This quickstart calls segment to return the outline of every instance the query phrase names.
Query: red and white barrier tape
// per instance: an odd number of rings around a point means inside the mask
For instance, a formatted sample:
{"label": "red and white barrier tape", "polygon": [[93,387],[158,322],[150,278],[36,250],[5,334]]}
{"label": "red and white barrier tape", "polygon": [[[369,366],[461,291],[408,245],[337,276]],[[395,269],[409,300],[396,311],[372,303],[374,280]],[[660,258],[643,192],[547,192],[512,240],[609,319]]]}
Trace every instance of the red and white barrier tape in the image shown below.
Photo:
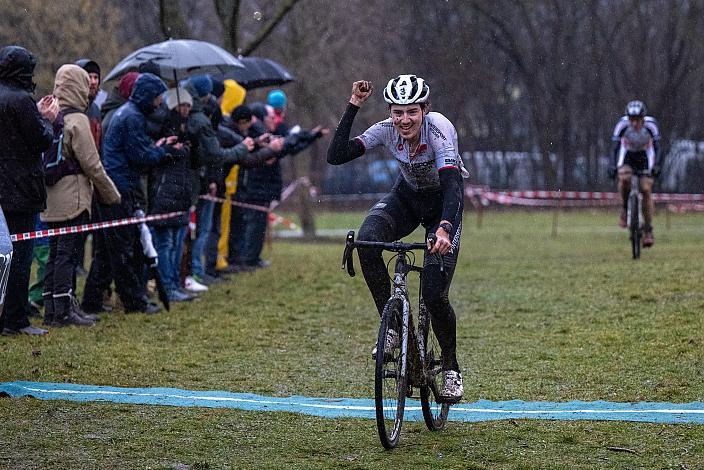
{"label": "red and white barrier tape", "polygon": [[231,205],[255,210],[263,212],[270,212],[270,208],[266,206],[262,206],[251,204],[245,203],[238,201],[231,200],[229,201],[226,199],[208,195],[202,195],[198,198],[205,200],[221,203],[225,203],[229,202]]}
{"label": "red and white barrier tape", "polygon": [[292,221],[274,213],[269,213],[268,219],[272,226],[280,225],[280,224],[291,230],[295,230],[299,227]]}
{"label": "red and white barrier tape", "polygon": [[[586,207],[618,205],[621,200],[620,194],[615,192],[554,191],[494,191],[487,187],[475,186],[467,186],[466,195],[471,198],[479,198],[482,204],[487,205],[489,201],[509,205],[513,204],[518,205],[542,207]],[[655,202],[681,202],[704,201],[704,194],[657,193],[652,195]]]}
{"label": "red and white barrier tape", "polygon": [[90,231],[135,224],[157,220],[163,220],[187,214],[183,211],[160,214],[155,214],[144,217],[134,217],[94,223],[65,227],[54,229],[48,229],[9,235],[12,241],[23,241],[32,239],[79,233]]}
{"label": "red and white barrier tape", "polygon": [[[239,202],[240,201],[229,201],[232,205],[269,213],[268,218],[269,222],[274,226],[281,224],[288,228],[294,230],[298,227],[295,223],[287,219],[272,212],[273,204],[271,209],[266,206],[261,206]],[[200,198],[206,200],[222,203],[227,203],[228,199],[219,198],[208,195],[201,195]]]}
{"label": "red and white barrier tape", "polygon": [[698,212],[704,212],[704,204],[698,203],[685,203],[683,204],[668,204],[667,209],[671,212],[675,213]]}

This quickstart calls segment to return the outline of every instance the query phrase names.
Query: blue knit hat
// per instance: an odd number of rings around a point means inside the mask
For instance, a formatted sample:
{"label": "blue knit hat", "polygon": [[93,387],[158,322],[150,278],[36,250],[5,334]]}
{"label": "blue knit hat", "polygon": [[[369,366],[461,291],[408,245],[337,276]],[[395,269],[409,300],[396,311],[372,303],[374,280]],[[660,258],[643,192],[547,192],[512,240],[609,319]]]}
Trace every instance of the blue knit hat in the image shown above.
{"label": "blue knit hat", "polygon": [[279,89],[277,89],[269,92],[267,100],[267,103],[271,106],[276,109],[282,109],[286,106],[287,98],[285,92]]}
{"label": "blue knit hat", "polygon": [[213,85],[211,94],[216,98],[218,98],[222,96],[225,91],[225,86],[223,80],[218,79],[213,77],[211,77]]}
{"label": "blue knit hat", "polygon": [[208,75],[198,75],[190,78],[189,80],[194,89],[201,98],[211,94],[213,87],[213,83],[211,77]]}

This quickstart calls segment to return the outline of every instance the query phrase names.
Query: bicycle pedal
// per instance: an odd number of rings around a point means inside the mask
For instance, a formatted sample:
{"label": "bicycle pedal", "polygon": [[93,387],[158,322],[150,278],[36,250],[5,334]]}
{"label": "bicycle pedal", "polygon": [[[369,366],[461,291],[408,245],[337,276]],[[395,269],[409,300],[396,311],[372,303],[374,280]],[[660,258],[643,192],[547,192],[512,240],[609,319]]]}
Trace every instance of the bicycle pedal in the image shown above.
{"label": "bicycle pedal", "polygon": [[444,404],[453,405],[458,403],[461,401],[462,397],[450,397],[438,396],[435,401],[439,404]]}

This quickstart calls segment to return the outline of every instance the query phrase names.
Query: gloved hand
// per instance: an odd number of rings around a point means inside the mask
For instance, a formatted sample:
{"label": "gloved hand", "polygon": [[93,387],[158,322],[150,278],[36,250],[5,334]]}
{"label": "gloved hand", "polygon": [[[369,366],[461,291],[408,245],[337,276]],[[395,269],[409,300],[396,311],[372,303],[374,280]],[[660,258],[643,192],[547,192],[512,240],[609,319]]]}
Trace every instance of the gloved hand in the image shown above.
{"label": "gloved hand", "polygon": [[177,146],[173,145],[164,145],[163,147],[166,153],[166,158],[170,161],[176,161],[185,158],[189,157],[189,148],[181,145]]}
{"label": "gloved hand", "polygon": [[607,170],[607,174],[610,179],[615,179],[617,174],[617,168],[614,166],[610,166]]}
{"label": "gloved hand", "polygon": [[659,177],[661,173],[661,169],[659,165],[654,165],[651,170],[651,173],[654,178]]}

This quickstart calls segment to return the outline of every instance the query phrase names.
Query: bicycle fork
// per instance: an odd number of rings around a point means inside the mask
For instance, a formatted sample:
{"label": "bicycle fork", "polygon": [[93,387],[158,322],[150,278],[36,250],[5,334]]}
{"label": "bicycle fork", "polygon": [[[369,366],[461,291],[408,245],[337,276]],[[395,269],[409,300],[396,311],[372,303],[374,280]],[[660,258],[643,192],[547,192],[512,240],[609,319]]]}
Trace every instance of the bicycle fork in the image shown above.
{"label": "bicycle fork", "polygon": [[[640,183],[640,178],[634,173],[631,177],[631,186],[629,196],[629,203],[627,206],[627,220],[630,227],[633,220],[632,215],[632,211],[635,209],[638,211],[637,216],[637,225],[636,229],[641,230],[644,224],[643,207],[643,197],[639,187]],[[632,200],[637,201],[637,208],[633,208]]]}

